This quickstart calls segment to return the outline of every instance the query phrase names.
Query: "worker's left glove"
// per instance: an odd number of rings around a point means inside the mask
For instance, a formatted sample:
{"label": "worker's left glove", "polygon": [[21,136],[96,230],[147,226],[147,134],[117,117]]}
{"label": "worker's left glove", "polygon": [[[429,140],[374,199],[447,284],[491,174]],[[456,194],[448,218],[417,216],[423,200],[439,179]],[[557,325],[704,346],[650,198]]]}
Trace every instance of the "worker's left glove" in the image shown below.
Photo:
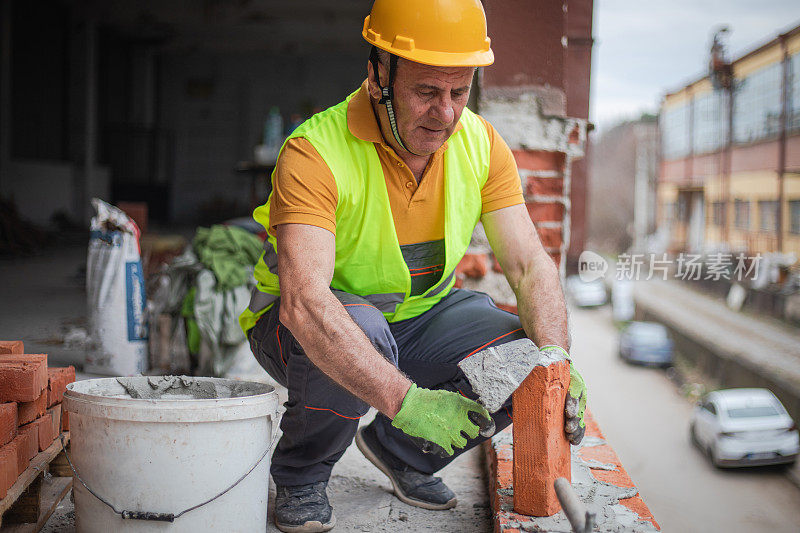
{"label": "worker's left glove", "polygon": [[585,432],[585,424],[584,417],[587,398],[587,389],[584,381],[582,377],[575,368],[572,363],[567,352],[558,346],[553,345],[540,348],[540,351],[551,351],[557,354],[566,356],[570,363],[570,383],[565,403],[565,430],[568,439],[571,444],[578,445],[583,439]]}

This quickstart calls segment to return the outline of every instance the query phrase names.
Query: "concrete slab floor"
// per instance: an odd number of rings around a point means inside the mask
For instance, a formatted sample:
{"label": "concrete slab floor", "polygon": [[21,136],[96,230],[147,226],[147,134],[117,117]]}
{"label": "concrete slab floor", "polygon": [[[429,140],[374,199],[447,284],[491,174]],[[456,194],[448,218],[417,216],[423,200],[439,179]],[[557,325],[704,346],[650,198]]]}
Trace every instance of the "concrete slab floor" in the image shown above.
{"label": "concrete slab floor", "polygon": [[[459,497],[459,505],[453,510],[432,511],[416,508],[400,502],[391,492],[391,485],[387,478],[362,456],[355,446],[351,446],[334,469],[328,491],[338,520],[336,532],[408,532],[424,530],[458,533],[491,531],[491,524],[484,465],[481,450],[477,448],[463,455],[439,474]],[[0,340],[22,339],[28,353],[47,353],[52,366],[74,364],[80,369],[84,356],[80,349],[63,344],[64,336],[75,327],[86,327],[85,276],[86,246],[57,246],[38,256],[0,259]],[[43,530],[47,533],[71,533],[75,531],[73,504],[68,496],[62,502]],[[274,506],[274,484],[271,484],[270,506]],[[278,531],[270,521],[267,532]],[[79,379],[92,377],[79,372]]]}

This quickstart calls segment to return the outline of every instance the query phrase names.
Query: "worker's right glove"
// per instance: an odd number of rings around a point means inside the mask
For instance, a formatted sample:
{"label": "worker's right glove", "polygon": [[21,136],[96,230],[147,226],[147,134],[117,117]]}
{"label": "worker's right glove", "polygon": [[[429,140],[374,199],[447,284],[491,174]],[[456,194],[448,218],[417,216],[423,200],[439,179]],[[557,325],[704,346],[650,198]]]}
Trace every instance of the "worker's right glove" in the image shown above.
{"label": "worker's right glove", "polygon": [[452,456],[454,452],[453,448],[464,448],[467,443],[467,437],[471,439],[476,438],[481,430],[488,428],[493,422],[488,411],[478,403],[456,393],[444,390],[432,390],[418,387],[413,383],[405,396],[400,410],[392,421],[392,425],[413,438],[417,443],[421,439],[429,444],[427,450],[444,457]]}

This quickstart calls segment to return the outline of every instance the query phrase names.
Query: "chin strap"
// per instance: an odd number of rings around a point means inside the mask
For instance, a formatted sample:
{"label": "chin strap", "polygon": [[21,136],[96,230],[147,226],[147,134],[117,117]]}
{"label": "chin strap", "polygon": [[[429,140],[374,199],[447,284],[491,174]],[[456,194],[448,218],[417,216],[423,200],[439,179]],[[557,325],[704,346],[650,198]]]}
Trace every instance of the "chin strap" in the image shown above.
{"label": "chin strap", "polygon": [[378,104],[384,104],[386,108],[391,130],[395,139],[403,150],[413,153],[406,146],[402,140],[398,129],[392,101],[393,97],[393,85],[397,67],[398,58],[395,54],[390,54],[389,78],[388,83],[385,87],[381,85],[378,67],[379,63],[378,50],[374,45],[370,53],[370,59],[379,89],[380,88],[382,96]]}

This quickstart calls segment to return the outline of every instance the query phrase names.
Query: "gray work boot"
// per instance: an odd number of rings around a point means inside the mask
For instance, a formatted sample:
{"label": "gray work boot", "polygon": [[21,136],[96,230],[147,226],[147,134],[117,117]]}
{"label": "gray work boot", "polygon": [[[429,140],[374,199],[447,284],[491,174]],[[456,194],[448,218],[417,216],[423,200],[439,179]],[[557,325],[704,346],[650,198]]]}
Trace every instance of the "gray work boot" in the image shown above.
{"label": "gray work boot", "polygon": [[357,432],[355,440],[358,448],[367,459],[388,476],[392,484],[395,495],[402,501],[410,505],[432,510],[441,510],[453,508],[458,503],[455,495],[444,483],[441,478],[420,472],[403,463],[382,447],[378,440],[373,427],[370,425],[361,429]]}
{"label": "gray work boot", "polygon": [[275,525],[282,531],[288,533],[318,533],[330,531],[335,525],[336,521],[332,508],[329,503],[326,491],[327,481],[322,481],[310,484],[295,486],[276,486],[275,515]]}

